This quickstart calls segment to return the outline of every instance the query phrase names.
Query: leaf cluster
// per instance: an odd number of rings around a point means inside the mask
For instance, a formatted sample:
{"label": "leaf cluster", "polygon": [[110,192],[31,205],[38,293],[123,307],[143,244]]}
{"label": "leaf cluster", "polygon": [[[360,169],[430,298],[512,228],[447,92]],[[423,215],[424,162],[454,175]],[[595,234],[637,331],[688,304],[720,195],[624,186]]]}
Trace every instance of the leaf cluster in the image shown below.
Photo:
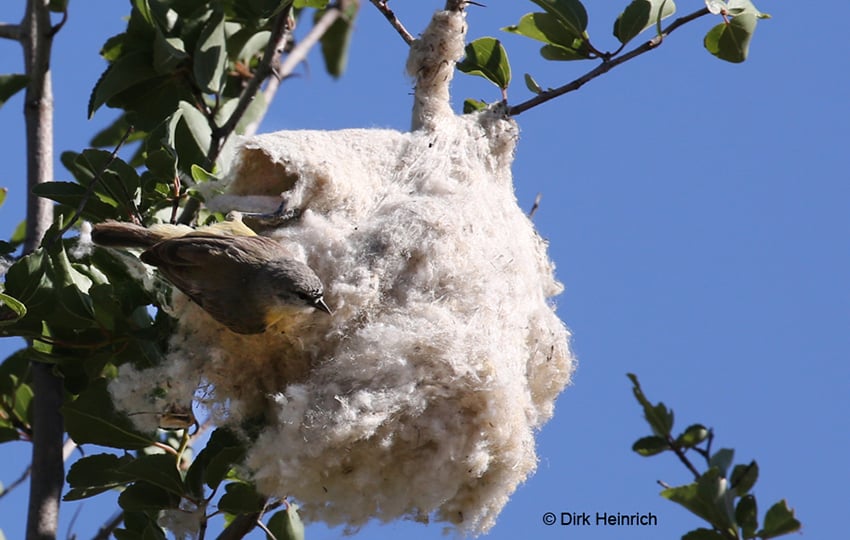
{"label": "leaf cluster", "polygon": [[[640,438],[633,445],[632,449],[641,456],[652,456],[667,452],[675,454],[694,476],[694,482],[680,486],[666,487],[660,495],[679,504],[708,523],[711,528],[699,528],[684,535],[682,540],[732,540],[773,538],[800,530],[801,524],[783,499],[768,508],[760,527],[755,496],[751,492],[760,472],[756,461],[733,465],[734,450],[725,448],[712,451],[713,431],[700,424],[693,424],[674,437],[674,413],[662,403],[652,404],[646,397],[635,374],[627,374],[633,385],[633,394],[643,409],[644,417],[653,434]],[[699,471],[688,455],[695,454],[704,461],[705,471]]]}
{"label": "leaf cluster", "polygon": [[[97,454],[78,460],[69,472],[67,500],[78,500],[117,488],[124,519],[118,538],[165,538],[157,520],[158,511],[195,509],[202,520],[220,512],[233,521],[238,515],[256,514],[248,531],[264,513],[271,517],[266,526],[278,538],[299,538],[304,533],[294,506],[261,497],[250,483],[238,477],[233,468],[244,456],[245,448],[233,434],[219,429],[189,465],[186,450],[190,440],[186,430],[140,433],[126,413],[115,409],[106,387],[124,363],[143,369],[161,364],[175,322],[155,307],[167,303],[171,287],[155,279],[146,289],[138,281],[147,271],[132,254],[94,248],[79,237],[67,238],[65,232],[82,221],[99,222],[110,219],[148,224],[162,221],[200,223],[221,218],[202,209],[201,183],[210,184],[207,193],[215,191],[217,165],[228,140],[262,118],[267,105],[262,86],[275,76],[281,51],[294,46],[291,28],[306,8],[317,9],[317,17],[334,7],[325,0],[132,0],[125,31],[106,40],[100,53],[109,64],[93,88],[88,105],[89,116],[105,106],[121,110],[117,120],[94,137],[90,148],[62,153],[61,160],[72,179],[39,184],[33,194],[56,202],[58,216],[39,248],[11,262],[0,290],[0,337],[24,337],[29,344],[0,363],[0,442],[30,439],[33,430],[31,412],[34,395],[30,370],[31,362],[47,363],[62,380],[66,394],[62,410],[67,432],[75,442],[123,450],[123,455]],[[335,76],[343,74],[357,2],[349,4],[321,39],[328,70]],[[29,83],[24,75],[0,76],[0,105]],[[9,242],[0,242],[0,256],[13,256],[24,236],[18,231]],[[185,428],[165,411],[141,411],[159,416],[162,427]],[[118,154],[124,145],[136,146],[126,160]],[[1,205],[6,191],[0,190]]]}
{"label": "leaf cluster", "polygon": [[[75,501],[91,497],[110,490],[120,490],[118,503],[124,513],[124,526],[114,532],[118,539],[167,538],[158,521],[159,513],[170,510],[194,515],[201,531],[209,519],[218,514],[224,515],[227,522],[232,522],[238,515],[252,515],[256,521],[266,514],[271,514],[266,527],[279,539],[303,539],[303,528],[294,505],[268,501],[249,483],[239,478],[233,467],[244,459],[245,449],[243,442],[230,431],[221,428],[213,432],[208,442],[188,466],[182,453],[163,443],[158,443],[169,452],[154,451],[158,440],[132,430],[120,415],[114,415],[105,386],[102,382],[88,390],[75,402],[66,406],[64,412],[69,421],[68,431],[76,440],[124,450],[143,450],[135,455],[103,453],[83,457],[74,463],[66,477],[70,488],[62,500]],[[76,420],[86,416],[101,425],[96,427]],[[95,414],[98,408],[107,414]],[[172,439],[176,448],[183,446]],[[285,507],[273,513],[280,505]]]}
{"label": "leaf cluster", "polygon": [[[600,60],[607,64],[622,54],[627,44],[648,29],[655,29],[655,34],[650,43],[653,48],[662,42],[668,31],[662,28],[661,22],[676,13],[676,6],[673,0],[632,0],[613,22],[613,35],[619,43],[615,50],[606,52],[596,46],[587,31],[588,14],[580,0],[530,0],[543,10],[524,14],[517,23],[501,29],[505,32],[525,37],[543,43],[539,55],[550,61]],[[770,16],[757,10],[750,0],[706,0],[706,9],[686,17],[693,18],[710,13],[721,17],[723,21],[710,29],[704,39],[704,46],[712,55],[729,62],[743,62],[748,56],[750,44],[758,19]],[[466,46],[465,57],[458,65],[460,71],[485,78],[501,89],[504,102],[511,77],[511,69],[506,50],[497,38],[483,36]],[[531,74],[525,74],[524,79],[527,88],[535,95],[546,92]],[[483,102],[467,99],[464,113],[486,107]]]}

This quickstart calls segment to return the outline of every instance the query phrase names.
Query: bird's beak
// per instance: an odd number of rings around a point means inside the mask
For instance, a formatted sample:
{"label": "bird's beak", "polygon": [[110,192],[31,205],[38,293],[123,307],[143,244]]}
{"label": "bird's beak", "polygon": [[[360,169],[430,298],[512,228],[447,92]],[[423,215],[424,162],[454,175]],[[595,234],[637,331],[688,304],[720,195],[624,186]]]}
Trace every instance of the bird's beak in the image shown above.
{"label": "bird's beak", "polygon": [[315,300],[314,305],[315,308],[321,311],[323,311],[330,315],[333,314],[332,310],[328,307],[326,303],[324,302],[323,297],[319,297],[319,298]]}

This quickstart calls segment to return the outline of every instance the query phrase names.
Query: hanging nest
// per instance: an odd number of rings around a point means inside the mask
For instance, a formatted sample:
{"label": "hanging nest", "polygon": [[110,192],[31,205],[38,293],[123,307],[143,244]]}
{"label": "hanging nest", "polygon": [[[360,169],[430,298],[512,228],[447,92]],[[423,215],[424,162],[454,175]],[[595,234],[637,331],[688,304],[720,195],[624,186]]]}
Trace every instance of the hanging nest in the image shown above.
{"label": "hanging nest", "polygon": [[412,47],[407,68],[416,81],[413,128],[408,134],[390,130],[286,131],[243,139],[229,174],[229,192],[210,203],[220,209],[275,210],[283,193],[286,208],[301,216],[265,233],[286,244],[323,279],[332,316],[317,312],[280,323],[263,334],[248,336],[232,333],[178,293],[170,310],[180,321],[165,365],[139,373],[126,366],[110,388],[120,408],[131,411],[150,407],[142,402],[153,384],[168,389],[165,401],[185,400],[201,387],[214,422],[237,430],[246,419],[263,417],[262,428],[251,439],[245,464],[262,494],[295,498],[305,518],[356,527],[374,518],[385,522],[401,518],[449,522],[468,535],[488,530],[513,491],[536,467],[534,432],[552,415],[555,398],[568,383],[574,366],[565,326],[557,317],[550,299],[561,291],[543,242],[515,200],[510,170],[519,129],[498,106],[475,114],[455,116],[449,106],[448,85],[463,49],[465,26],[463,10],[437,12],[425,33]]}

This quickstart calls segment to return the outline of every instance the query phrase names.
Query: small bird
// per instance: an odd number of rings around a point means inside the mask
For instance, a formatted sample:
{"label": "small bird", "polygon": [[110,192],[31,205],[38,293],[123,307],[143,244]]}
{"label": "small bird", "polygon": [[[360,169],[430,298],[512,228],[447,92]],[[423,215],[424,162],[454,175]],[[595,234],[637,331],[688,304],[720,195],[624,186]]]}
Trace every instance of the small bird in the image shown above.
{"label": "small bird", "polygon": [[139,257],[142,261],[158,268],[169,281],[214,318],[234,332],[242,334],[259,334],[278,321],[310,307],[331,314],[331,310],[323,300],[323,283],[309,266],[292,258],[284,247],[271,238],[257,235],[240,221],[236,220],[198,229],[181,226],[159,225],[147,228],[129,223],[110,221],[94,225],[91,238],[98,245],[109,247],[136,247],[145,249]]}

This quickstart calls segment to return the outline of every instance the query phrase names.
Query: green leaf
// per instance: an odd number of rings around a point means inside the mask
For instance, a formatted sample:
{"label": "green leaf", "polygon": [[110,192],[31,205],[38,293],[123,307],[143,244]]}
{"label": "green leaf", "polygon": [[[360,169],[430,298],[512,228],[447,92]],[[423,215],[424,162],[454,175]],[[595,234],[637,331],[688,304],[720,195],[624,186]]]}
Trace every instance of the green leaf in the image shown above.
{"label": "green leaf", "polygon": [[543,90],[534,78],[529,74],[524,74],[524,79],[526,86],[532,93],[536,94],[540,94]]}
{"label": "green leaf", "polygon": [[258,31],[252,28],[246,27],[229,36],[227,46],[228,46],[229,58],[233,61],[240,61],[247,66],[251,66],[252,61],[262,53],[266,47],[271,34],[271,32],[267,30]]}
{"label": "green leaf", "polygon": [[293,5],[294,9],[300,9],[309,7],[319,9],[323,9],[327,7],[329,0],[294,0]]}
{"label": "green leaf", "polygon": [[174,149],[166,146],[152,150],[148,150],[145,161],[145,165],[150,173],[157,177],[160,183],[170,184],[174,179],[178,177],[178,170],[177,163],[178,157]]}
{"label": "green leaf", "polygon": [[745,61],[748,55],[749,45],[757,23],[757,17],[751,13],[743,13],[731,19],[728,24],[724,22],[717,25],[706,34],[704,41],[705,48],[713,55],[723,60],[734,63],[739,63]]}
{"label": "green leaf", "polygon": [[508,87],[511,77],[511,70],[505,49],[497,39],[490,37],[484,37],[476,40],[467,45],[465,49],[465,58],[457,64],[457,68],[462,72],[483,77],[496,85],[503,90]]}
{"label": "green leaf", "polygon": [[68,4],[69,0],[49,0],[48,8],[50,12],[62,13],[67,11]]}
{"label": "green leaf", "polygon": [[[94,147],[101,148],[107,147],[112,148],[116,146],[124,137],[128,129],[132,127],[128,120],[128,115],[125,113],[119,116],[114,122],[94,135],[89,144]],[[144,139],[146,134],[142,131],[134,130],[126,139],[126,143],[133,142]]]}
{"label": "green leaf", "polygon": [[536,4],[559,19],[561,23],[571,30],[573,33],[581,36],[585,34],[588,22],[587,13],[582,3],[577,0],[531,0]]}
{"label": "green leaf", "polygon": [[793,532],[799,531],[801,527],[801,523],[795,518],[793,510],[788,508],[786,501],[783,499],[770,507],[765,516],[764,523],[764,527],[757,533],[759,537],[765,539],[772,538]]}
{"label": "green leaf", "polygon": [[[206,155],[211,143],[212,132],[209,123],[204,115],[190,103],[181,100],[178,107],[181,114],[182,124],[187,128],[192,140],[194,144],[194,153],[198,156],[202,156]],[[192,163],[196,163],[201,159],[198,157],[190,158],[189,162],[184,164],[188,168]],[[184,154],[181,151],[179,138],[177,144],[178,155],[182,158]]]}
{"label": "green leaf", "polygon": [[150,5],[149,6],[148,0],[132,0],[133,5],[144,20],[151,28],[155,27],[155,22]]}
{"label": "green leaf", "polygon": [[759,470],[756,461],[752,461],[747,465],[736,465],[734,468],[730,477],[731,486],[735,489],[737,495],[742,496],[750,491],[758,478]]}
{"label": "green leaf", "polygon": [[[277,540],[304,540],[305,536],[304,526],[297,512],[297,506],[291,503],[287,503],[286,509],[275,513],[268,522],[267,526]],[[267,538],[271,539],[267,534]]]}
{"label": "green leaf", "polygon": [[2,107],[8,99],[27,86],[29,82],[29,78],[27,75],[19,74],[12,74],[8,75],[0,75],[0,107]]}
{"label": "green leaf", "polygon": [[732,531],[730,538],[735,538],[732,503],[733,493],[727,490],[727,483],[716,468],[711,468],[698,478],[696,482],[683,486],[668,488],[661,492],[661,496],[666,498],[683,506],[696,515],[706,520],[719,530],[724,531]]}
{"label": "green leaf", "polygon": [[168,454],[153,454],[141,456],[129,462],[121,468],[121,473],[125,474],[132,479],[146,482],[178,496],[182,496],[185,491],[182,479],[178,470],[175,456]]}
{"label": "green leaf", "polygon": [[90,119],[98,108],[116,95],[143,82],[156,78],[158,74],[152,65],[150,54],[143,51],[138,51],[121,56],[111,64],[96,83],[89,100],[88,115]]}
{"label": "green leaf", "polygon": [[104,202],[111,203],[125,211],[122,217],[128,217],[129,209],[137,202],[140,179],[135,169],[118,157],[107,151],[99,149],[86,149],[80,155],[73,152],[64,152],[61,157],[63,163],[82,186],[88,187],[95,181],[94,191]]}
{"label": "green leaf", "polygon": [[157,515],[155,512],[148,513],[141,511],[124,511],[124,529],[115,529],[114,533],[116,540],[166,540],[165,532],[158,525],[156,521]]}
{"label": "green leaf", "polygon": [[32,191],[35,195],[58,202],[74,209],[78,208],[81,202],[85,200],[82,215],[86,220],[99,221],[115,217],[115,206],[104,202],[99,198],[87,193],[87,189],[78,184],[70,182],[46,182],[33,187]]}
{"label": "green leaf", "polygon": [[227,54],[225,28],[225,21],[223,12],[216,11],[205,24],[198,41],[193,59],[193,69],[195,81],[204,92],[214,94],[220,93],[225,79],[227,63]]}
{"label": "green leaf", "polygon": [[636,398],[643,408],[645,418],[655,434],[660,437],[665,438],[669,437],[674,423],[674,416],[673,412],[669,410],[660,402],[654,406],[646,398],[641,388],[637,376],[630,373],[627,375],[633,384],[633,392]]}
{"label": "green leaf", "polygon": [[30,416],[32,401],[34,394],[32,388],[27,384],[21,383],[16,389],[14,395],[14,405],[12,411],[15,415],[22,423],[30,424]]}
{"label": "green leaf", "polygon": [[464,102],[463,107],[463,114],[469,114],[478,111],[483,110],[487,108],[487,103],[477,100],[471,98],[467,98]]}
{"label": "green leaf", "polygon": [[248,484],[240,482],[231,482],[225,486],[225,493],[219,501],[218,506],[221,511],[227,512],[232,514],[251,513],[261,511],[265,503],[265,498],[256,491],[254,487]]}
{"label": "green leaf", "polygon": [[172,37],[168,38],[163,34],[161,30],[157,29],[155,33],[155,39],[153,45],[153,68],[160,75],[172,73],[178,66],[189,58],[185,50],[185,45],[181,39],[177,37]]}
{"label": "green leaf", "polygon": [[[237,133],[243,133],[248,125],[261,120],[265,113],[268,105],[264,93],[260,92],[255,97],[248,106],[237,123],[236,128]],[[237,106],[239,98],[233,98],[224,102],[220,108],[216,111],[216,116],[215,120],[218,126],[224,125]]]}
{"label": "green leaf", "polygon": [[552,61],[571,61],[588,59],[588,57],[581,54],[578,54],[574,51],[551,45],[545,45],[539,50],[540,54],[544,59]]}
{"label": "green leaf", "polygon": [[769,14],[760,12],[750,0],[730,0],[727,5],[728,13],[734,17],[744,13],[749,13],[754,15],[760,19],[768,19],[772,17]]}
{"label": "green leaf", "polygon": [[734,449],[724,449],[717,450],[710,458],[709,462],[709,466],[717,468],[724,477],[726,476],[734,458]]}
{"label": "green leaf", "polygon": [[115,410],[107,389],[107,380],[102,378],[95,381],[75,400],[64,405],[62,409],[67,431],[77,444],[91,443],[109,447],[132,450],[144,448],[154,443],[153,438],[137,431],[130,420],[124,415]]}
{"label": "green leaf", "polygon": [[[350,4],[354,8],[351,16],[343,15],[337,18],[320,39],[321,49],[327,71],[333,78],[338,78],[344,73],[348,60],[348,54],[354,27],[353,23],[359,6],[357,1]],[[323,12],[316,12],[315,21],[319,20]]]}
{"label": "green leaf", "polygon": [[204,168],[198,165],[193,164],[191,168],[191,173],[192,177],[195,182],[200,183],[219,181],[220,179],[210,172],[205,170]]}
{"label": "green leaf", "polygon": [[699,424],[693,424],[687,428],[684,432],[677,437],[676,442],[679,446],[688,448],[696,446],[707,438],[709,433],[708,429]]}
{"label": "green leaf", "polygon": [[757,506],[756,500],[754,496],[749,494],[742,497],[737,503],[735,511],[735,520],[737,524],[741,529],[745,538],[753,538],[758,527]]}
{"label": "green leaf", "polygon": [[202,495],[201,485],[206,484],[210,489],[215,490],[225,478],[233,465],[240,463],[245,457],[245,449],[240,440],[231,432],[222,427],[213,432],[206,446],[198,455],[187,472],[186,483],[198,497]]}
{"label": "green leaf", "polygon": [[63,243],[58,243],[58,248],[51,248],[49,252],[54,272],[54,283],[60,288],[59,301],[69,314],[79,320],[71,322],[69,326],[76,328],[81,328],[89,325],[94,320],[93,303],[87,293],[92,284],[92,280],[76,269],[72,264],[69,259]]}
{"label": "green leaf", "polygon": [[633,0],[618,17],[614,24],[613,34],[623,44],[627,43],[646,29],[656,25],[658,21],[666,18],[675,13],[676,8],[673,0]]}
{"label": "green leaf", "polygon": [[130,455],[118,456],[106,453],[82,457],[71,466],[67,476],[67,481],[71,489],[62,499],[66,501],[84,499],[128,483],[127,476],[119,472],[121,467],[134,459]]}
{"label": "green leaf", "polygon": [[[20,440],[20,436],[17,430],[13,428],[9,427],[0,427],[0,443],[2,443]],[[0,493],[4,492],[1,485],[0,487]],[[1,536],[0,540],[2,540]]]}
{"label": "green leaf", "polygon": [[169,508],[177,508],[180,501],[180,497],[155,485],[144,482],[136,482],[125,489],[119,497],[118,501],[121,508],[127,511],[156,511]]}
{"label": "green leaf", "polygon": [[23,257],[10,267],[6,274],[5,289],[4,293],[18,300],[27,306],[27,315],[16,322],[14,327],[15,331],[27,331],[33,334],[41,334],[43,327],[43,318],[55,308],[57,291],[53,282],[51,264],[44,250],[40,248]]}
{"label": "green leaf", "polygon": [[524,36],[548,44],[541,49],[541,55],[545,58],[551,60],[576,60],[590,58],[590,51],[585,38],[582,33],[578,33],[563,24],[559,18],[549,13],[528,13],[521,18],[516,25],[501,28],[506,32]]}
{"label": "green leaf", "polygon": [[8,192],[8,188],[0,188],[0,206],[1,208],[7,198]]}
{"label": "green leaf", "polygon": [[14,324],[23,318],[27,312],[26,306],[18,300],[4,293],[0,293],[0,326],[6,326]]}
{"label": "green leaf", "polygon": [[632,450],[643,456],[649,456],[656,455],[670,449],[670,447],[665,439],[657,436],[648,436],[640,439],[633,444]]}

